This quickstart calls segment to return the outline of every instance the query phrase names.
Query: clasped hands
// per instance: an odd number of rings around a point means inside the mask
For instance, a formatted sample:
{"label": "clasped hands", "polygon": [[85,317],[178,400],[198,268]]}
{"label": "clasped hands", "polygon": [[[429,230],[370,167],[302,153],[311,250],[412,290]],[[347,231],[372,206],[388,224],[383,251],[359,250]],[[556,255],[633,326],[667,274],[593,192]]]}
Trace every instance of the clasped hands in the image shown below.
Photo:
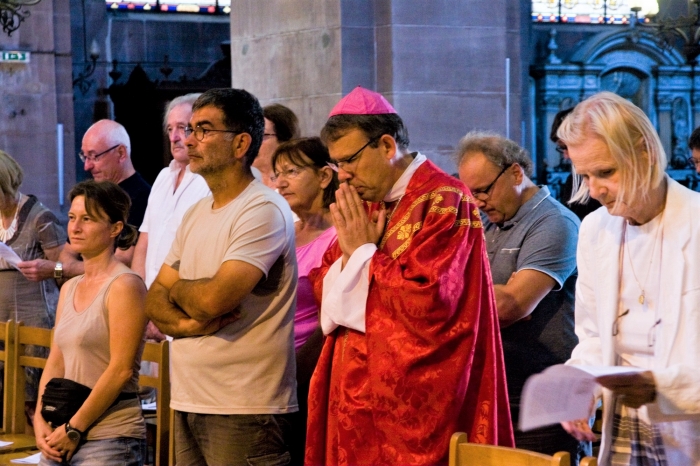
{"label": "clasped hands", "polygon": [[362,200],[354,187],[342,182],[336,193],[336,202],[330,205],[330,210],[337,233],[339,245],[343,254],[343,267],[356,249],[365,244],[377,244],[384,233],[387,211],[383,209],[373,212],[371,220],[366,212]]}
{"label": "clasped hands", "polygon": [[43,419],[38,423],[35,416],[35,428],[37,443],[37,448],[48,458],[56,462],[62,463],[63,459],[70,460],[75,453],[78,447],[78,443],[69,439],[66,433],[65,424],[54,429]]}

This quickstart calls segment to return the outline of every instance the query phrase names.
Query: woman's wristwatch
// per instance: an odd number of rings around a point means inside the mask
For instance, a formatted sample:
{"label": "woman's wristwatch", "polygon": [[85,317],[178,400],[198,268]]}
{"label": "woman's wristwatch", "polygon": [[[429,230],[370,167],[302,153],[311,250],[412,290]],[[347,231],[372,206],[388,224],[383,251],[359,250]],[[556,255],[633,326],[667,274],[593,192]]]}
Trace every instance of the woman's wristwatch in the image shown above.
{"label": "woman's wristwatch", "polygon": [[84,434],[84,433],[70,426],[71,425],[67,422],[65,425],[66,434],[69,439],[71,441],[79,443],[82,438]]}

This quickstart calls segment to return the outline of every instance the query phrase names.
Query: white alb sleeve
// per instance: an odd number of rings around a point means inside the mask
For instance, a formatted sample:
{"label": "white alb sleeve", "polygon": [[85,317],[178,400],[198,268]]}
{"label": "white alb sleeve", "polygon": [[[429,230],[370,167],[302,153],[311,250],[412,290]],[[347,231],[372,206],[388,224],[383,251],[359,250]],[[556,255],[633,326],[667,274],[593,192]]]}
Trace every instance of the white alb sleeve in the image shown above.
{"label": "white alb sleeve", "polygon": [[365,333],[365,325],[366,306],[369,284],[369,273],[370,261],[377,249],[375,244],[367,243],[356,249],[349,259],[345,267],[341,271],[342,257],[337,260],[329,269],[323,281],[323,291],[321,309],[321,325],[324,335],[329,335],[337,326],[342,326]]}

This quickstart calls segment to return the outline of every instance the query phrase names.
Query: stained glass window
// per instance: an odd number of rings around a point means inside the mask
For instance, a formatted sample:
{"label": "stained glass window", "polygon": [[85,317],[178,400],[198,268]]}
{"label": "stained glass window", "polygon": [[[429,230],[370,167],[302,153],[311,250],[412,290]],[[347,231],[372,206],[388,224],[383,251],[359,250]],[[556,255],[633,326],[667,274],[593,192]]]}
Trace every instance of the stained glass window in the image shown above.
{"label": "stained glass window", "polygon": [[[532,22],[577,23],[614,24],[627,24],[635,15],[631,9],[633,4],[640,5],[640,0],[532,0]],[[647,6],[641,1],[641,10],[639,14],[640,21],[644,19]]]}
{"label": "stained glass window", "polygon": [[217,14],[229,14],[231,0],[131,0],[127,1],[119,0],[105,0],[108,10],[117,11],[159,12],[190,13]]}

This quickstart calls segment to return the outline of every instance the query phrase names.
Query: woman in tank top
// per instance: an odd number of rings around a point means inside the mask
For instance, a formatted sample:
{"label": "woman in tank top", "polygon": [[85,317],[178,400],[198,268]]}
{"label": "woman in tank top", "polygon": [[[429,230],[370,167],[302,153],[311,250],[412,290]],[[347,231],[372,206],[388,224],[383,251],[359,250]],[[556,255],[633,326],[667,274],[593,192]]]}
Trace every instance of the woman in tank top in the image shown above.
{"label": "woman in tank top", "polygon": [[[127,194],[113,182],[84,181],[78,184],[70,192],[71,207],[69,212],[68,233],[71,246],[83,256],[85,273],[65,283],[59,297],[54,337],[48,360],[39,386],[39,400],[35,417],[36,444],[42,453],[41,465],[83,464],[142,465],[145,459],[145,426],[138,398],[138,373],[143,346],[143,337],[146,321],[143,311],[146,289],[142,279],[114,257],[115,248],[127,249],[136,242],[136,229],[126,223],[131,202]],[[66,378],[90,387],[92,391],[80,408],[65,425],[52,426],[41,416],[41,401],[46,385],[52,378]]]}

